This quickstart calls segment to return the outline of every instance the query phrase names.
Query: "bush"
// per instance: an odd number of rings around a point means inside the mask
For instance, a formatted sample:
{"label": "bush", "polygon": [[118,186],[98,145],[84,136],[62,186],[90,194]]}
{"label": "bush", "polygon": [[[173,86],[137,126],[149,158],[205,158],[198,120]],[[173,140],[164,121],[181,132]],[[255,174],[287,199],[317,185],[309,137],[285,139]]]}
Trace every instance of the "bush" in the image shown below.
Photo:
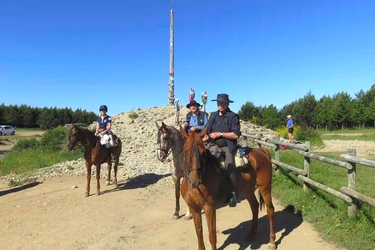
{"label": "bush", "polygon": [[30,139],[22,139],[18,141],[16,145],[11,149],[15,151],[20,151],[28,149],[35,149],[39,147],[40,145],[40,143],[34,138]]}
{"label": "bush", "polygon": [[299,128],[294,134],[296,138],[301,141],[309,141],[315,145],[319,145],[323,144],[320,133],[318,130],[316,130],[306,127],[299,127]]}
{"label": "bush", "polygon": [[45,132],[40,141],[40,144],[42,148],[47,149],[56,150],[56,151],[64,149],[67,142],[68,132],[69,130],[66,128],[61,126],[57,126],[59,127],[53,129],[46,132]]}
{"label": "bush", "polygon": [[135,111],[131,111],[128,115],[128,117],[134,120],[135,119],[139,116],[138,115]]}

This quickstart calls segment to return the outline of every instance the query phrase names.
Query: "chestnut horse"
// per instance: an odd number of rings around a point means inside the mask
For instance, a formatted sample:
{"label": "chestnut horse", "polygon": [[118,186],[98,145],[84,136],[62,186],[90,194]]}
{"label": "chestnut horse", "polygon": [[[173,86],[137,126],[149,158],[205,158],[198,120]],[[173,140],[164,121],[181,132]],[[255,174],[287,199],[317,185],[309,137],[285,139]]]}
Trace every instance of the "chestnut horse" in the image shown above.
{"label": "chestnut horse", "polygon": [[[170,153],[172,153],[171,172],[172,177],[175,188],[175,211],[173,215],[173,219],[179,219],[180,203],[179,201],[180,197],[180,190],[181,180],[183,177],[183,148],[185,141],[185,139],[177,129],[162,122],[160,127],[156,122],[156,126],[158,130],[157,137],[157,142],[159,145],[157,156],[159,161],[163,162],[166,160]],[[187,207],[187,211],[185,215],[185,219],[191,219],[192,217]]]}
{"label": "chestnut horse", "polygon": [[[184,150],[185,157],[184,162],[184,177],[181,186],[181,193],[188,205],[193,216],[194,223],[198,241],[198,249],[201,250],[205,249],[202,226],[202,217],[201,212],[203,208],[207,220],[210,244],[212,249],[216,249],[217,240],[216,231],[216,205],[224,202],[226,196],[223,196],[220,186],[225,184],[225,179],[218,166],[219,164],[218,159],[205,149],[202,139],[206,133],[207,127],[199,133],[188,133],[180,126],[180,132],[186,139]],[[247,237],[253,237],[257,232],[259,207],[266,205],[270,228],[268,249],[275,249],[274,214],[274,208],[271,195],[272,171],[272,165],[269,151],[265,148],[259,149],[248,148],[247,156],[250,166],[246,167],[239,167],[232,171],[236,176],[236,189],[239,194],[246,198],[250,205],[252,212],[252,225]],[[260,204],[254,193],[257,188],[260,194]]]}
{"label": "chestnut horse", "polygon": [[71,124],[68,141],[67,148],[68,150],[72,150],[79,141],[84,146],[84,157],[86,164],[87,176],[87,180],[85,196],[89,196],[90,191],[91,169],[92,165],[96,165],[96,170],[97,190],[96,195],[100,195],[100,174],[101,164],[106,162],[108,166],[107,186],[111,181],[111,171],[112,165],[111,152],[115,159],[114,166],[114,183],[117,187],[117,170],[120,156],[122,148],[122,144],[120,139],[113,135],[113,138],[117,140],[118,145],[114,147],[108,148],[100,144],[100,138],[96,136],[93,132],[78,126]]}

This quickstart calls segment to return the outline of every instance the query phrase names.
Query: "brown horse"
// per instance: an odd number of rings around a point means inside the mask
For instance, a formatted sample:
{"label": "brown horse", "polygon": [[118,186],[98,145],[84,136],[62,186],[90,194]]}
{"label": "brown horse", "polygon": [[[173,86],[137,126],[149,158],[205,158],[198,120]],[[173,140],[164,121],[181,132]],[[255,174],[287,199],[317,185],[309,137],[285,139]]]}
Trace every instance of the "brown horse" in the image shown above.
{"label": "brown horse", "polygon": [[111,181],[111,173],[112,165],[111,152],[115,159],[114,166],[114,183],[117,187],[117,170],[120,156],[122,148],[122,144],[120,139],[113,135],[114,139],[118,138],[117,139],[118,145],[114,147],[108,149],[103,145],[100,144],[100,139],[92,132],[88,130],[75,125],[71,123],[71,128],[69,132],[69,137],[67,147],[68,150],[72,150],[79,141],[84,146],[84,158],[86,162],[87,178],[87,182],[85,196],[89,196],[90,191],[91,169],[92,165],[96,165],[96,170],[97,190],[96,194],[99,195],[100,193],[100,174],[101,164],[106,162],[108,166],[107,186]]}
{"label": "brown horse", "polygon": [[[184,162],[184,171],[185,175],[181,187],[181,193],[188,205],[192,214],[198,239],[198,249],[201,250],[205,249],[203,237],[201,209],[203,209],[207,220],[210,244],[212,249],[216,249],[217,240],[216,231],[216,205],[224,202],[226,196],[222,194],[220,187],[225,184],[226,178],[223,178],[223,174],[218,167],[219,163],[217,159],[206,150],[202,141],[203,136],[206,134],[207,127],[199,133],[188,133],[180,126],[180,132],[186,139],[184,150],[185,157]],[[250,205],[253,215],[251,229],[247,235],[252,238],[257,232],[259,206],[266,204],[270,230],[268,249],[275,249],[274,214],[274,208],[271,195],[272,169],[270,154],[267,149],[250,149],[246,152],[250,167],[240,167],[233,170],[236,176],[236,189],[239,194],[246,198]],[[257,187],[260,194],[260,205],[254,193]]]}

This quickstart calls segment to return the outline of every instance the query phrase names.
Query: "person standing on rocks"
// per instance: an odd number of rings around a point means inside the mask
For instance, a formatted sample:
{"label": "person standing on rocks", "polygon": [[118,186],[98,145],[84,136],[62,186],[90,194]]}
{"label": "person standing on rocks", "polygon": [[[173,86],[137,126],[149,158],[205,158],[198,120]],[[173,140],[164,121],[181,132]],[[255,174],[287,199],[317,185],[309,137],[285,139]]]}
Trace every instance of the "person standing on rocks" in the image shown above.
{"label": "person standing on rocks", "polygon": [[189,93],[188,100],[190,102],[194,100],[195,98],[195,92],[193,88],[191,88]]}
{"label": "person standing on rocks", "polygon": [[291,143],[295,143],[294,136],[293,137],[294,126],[294,122],[291,115],[287,115],[287,119],[288,119],[286,126],[288,131],[288,136],[290,144]]}
{"label": "person standing on rocks", "polygon": [[206,112],[206,105],[208,96],[206,91],[205,91],[201,93],[201,108],[202,106],[201,110],[204,112]]}
{"label": "person standing on rocks", "polygon": [[174,104],[175,110],[175,125],[178,126],[179,124],[180,107],[179,103],[179,99],[177,97]]}

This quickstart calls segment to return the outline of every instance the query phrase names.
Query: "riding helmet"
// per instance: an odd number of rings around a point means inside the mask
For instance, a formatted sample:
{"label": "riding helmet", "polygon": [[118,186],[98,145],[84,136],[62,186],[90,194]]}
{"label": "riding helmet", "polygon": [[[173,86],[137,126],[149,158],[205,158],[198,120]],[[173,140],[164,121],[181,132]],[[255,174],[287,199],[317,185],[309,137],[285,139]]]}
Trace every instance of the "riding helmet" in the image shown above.
{"label": "riding helmet", "polygon": [[105,110],[107,113],[108,109],[106,105],[101,105],[99,109],[99,111]]}

